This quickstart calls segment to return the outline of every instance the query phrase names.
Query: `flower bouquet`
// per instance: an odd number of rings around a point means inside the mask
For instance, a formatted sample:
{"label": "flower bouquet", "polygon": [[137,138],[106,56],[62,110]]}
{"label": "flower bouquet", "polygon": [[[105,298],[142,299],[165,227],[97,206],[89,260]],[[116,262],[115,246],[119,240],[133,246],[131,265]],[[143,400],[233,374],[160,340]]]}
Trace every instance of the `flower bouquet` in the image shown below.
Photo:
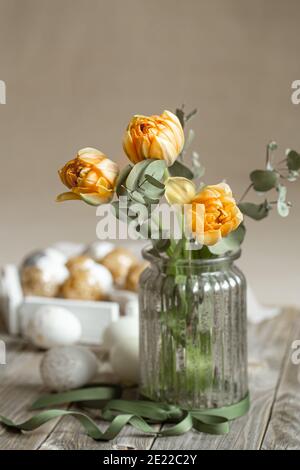
{"label": "flower bouquet", "polygon": [[[131,162],[122,169],[101,152],[93,148],[84,148],[59,171],[60,178],[69,191],[59,195],[56,201],[79,200],[101,208],[96,210],[105,222],[107,236],[115,236],[117,232],[112,222],[126,224],[128,237],[136,239],[148,239],[152,244],[142,252],[150,264],[140,277],[140,390],[142,395],[151,400],[179,405],[187,408],[216,409],[235,406],[245,402],[248,393],[247,376],[246,280],[234,262],[240,255],[240,248],[246,233],[244,216],[261,221],[275,205],[280,216],[286,217],[291,205],[286,200],[285,180],[294,181],[299,177],[300,156],[295,150],[287,150],[285,157],[276,166],[274,162],[275,141],[267,145],[265,168],[250,172],[250,184],[237,204],[230,187],[226,182],[210,185],[203,182],[204,169],[197,153],[188,151],[195,135],[192,129],[184,136],[185,127],[196,111],[186,113],[182,107],[174,114],[168,111],[150,117],[137,115],[132,118],[123,136],[123,149]],[[251,189],[263,197],[263,203],[244,202]],[[268,198],[273,189],[277,197]]]}

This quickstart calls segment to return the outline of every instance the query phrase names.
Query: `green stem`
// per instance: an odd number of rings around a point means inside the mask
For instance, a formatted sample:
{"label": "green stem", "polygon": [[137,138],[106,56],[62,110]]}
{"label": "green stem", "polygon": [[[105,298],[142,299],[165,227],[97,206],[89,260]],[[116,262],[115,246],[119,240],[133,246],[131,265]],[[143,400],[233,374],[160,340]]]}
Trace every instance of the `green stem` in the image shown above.
{"label": "green stem", "polygon": [[242,201],[248,193],[252,187],[253,185],[253,183],[251,183],[246,189],[242,195],[239,201],[239,203],[242,202]]}

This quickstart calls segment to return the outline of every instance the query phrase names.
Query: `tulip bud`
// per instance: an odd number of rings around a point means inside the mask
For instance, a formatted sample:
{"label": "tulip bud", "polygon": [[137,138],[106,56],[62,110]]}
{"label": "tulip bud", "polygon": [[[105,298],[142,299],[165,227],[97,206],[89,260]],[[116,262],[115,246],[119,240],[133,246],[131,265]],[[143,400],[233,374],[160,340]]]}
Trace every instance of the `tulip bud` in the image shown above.
{"label": "tulip bud", "polygon": [[160,116],[154,115],[149,117],[140,115],[135,115],[131,120],[128,126],[123,139],[123,148],[129,159],[134,163],[147,159],[160,159],[166,161],[167,166],[171,166],[179,155],[183,148],[184,142],[184,133],[178,117],[169,111],[164,111]]}
{"label": "tulip bud", "polygon": [[66,200],[81,199],[93,205],[98,205],[104,203],[110,202],[113,197],[115,186],[119,171],[118,165],[112,161],[97,149],[91,148],[84,148],[78,152],[77,156],[65,164],[63,168],[58,171],[62,182],[72,191],[61,194],[56,198],[58,202]]}

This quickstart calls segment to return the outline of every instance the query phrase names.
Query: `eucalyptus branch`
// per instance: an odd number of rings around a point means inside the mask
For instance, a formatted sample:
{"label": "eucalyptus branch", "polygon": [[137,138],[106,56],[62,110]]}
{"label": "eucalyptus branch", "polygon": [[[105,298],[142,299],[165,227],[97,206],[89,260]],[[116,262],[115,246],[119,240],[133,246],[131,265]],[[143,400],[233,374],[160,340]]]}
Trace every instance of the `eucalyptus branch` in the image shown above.
{"label": "eucalyptus branch", "polygon": [[287,161],[287,160],[286,156],[285,158],[279,161],[278,164],[278,165]]}
{"label": "eucalyptus branch", "polygon": [[242,202],[242,201],[246,196],[250,190],[253,186],[253,183],[251,183],[246,189],[239,200],[239,203]]}
{"label": "eucalyptus branch", "polygon": [[266,147],[266,167],[268,167],[270,163],[270,152],[269,143]]}

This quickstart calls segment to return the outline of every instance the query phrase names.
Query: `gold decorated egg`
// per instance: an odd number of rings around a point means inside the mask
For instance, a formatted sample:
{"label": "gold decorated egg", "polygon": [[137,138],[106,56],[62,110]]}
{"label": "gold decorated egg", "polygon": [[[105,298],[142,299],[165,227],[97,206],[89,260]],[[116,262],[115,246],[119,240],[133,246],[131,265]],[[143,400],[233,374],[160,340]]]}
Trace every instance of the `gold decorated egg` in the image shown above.
{"label": "gold decorated egg", "polygon": [[120,247],[115,249],[109,253],[102,259],[101,264],[107,268],[111,273],[113,277],[115,284],[119,287],[124,287],[128,273],[131,267],[137,264],[138,260],[134,254],[129,250]]}

